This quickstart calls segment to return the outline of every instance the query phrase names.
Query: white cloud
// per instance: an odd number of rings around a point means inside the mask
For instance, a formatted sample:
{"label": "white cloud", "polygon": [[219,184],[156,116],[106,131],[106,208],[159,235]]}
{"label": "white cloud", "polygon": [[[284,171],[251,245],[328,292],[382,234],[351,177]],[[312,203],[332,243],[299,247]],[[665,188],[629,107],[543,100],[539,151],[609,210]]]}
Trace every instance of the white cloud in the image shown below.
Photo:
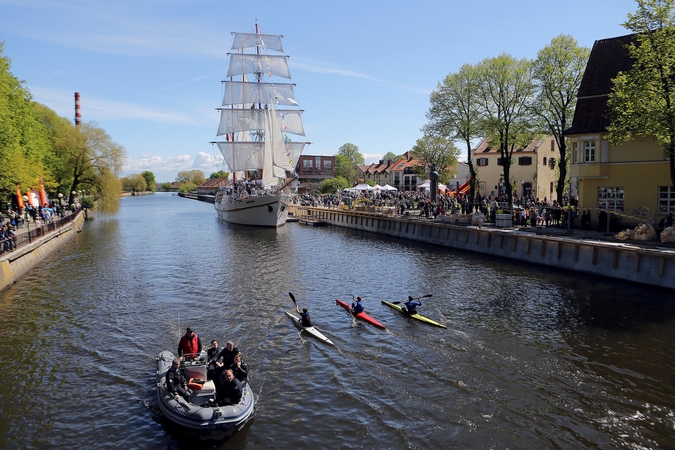
{"label": "white cloud", "polygon": [[152,154],[144,154],[137,158],[133,158],[129,157],[123,167],[122,176],[127,176],[133,174],[138,174],[144,171],[150,171],[155,175],[155,179],[159,182],[174,181],[178,172],[190,170],[202,170],[207,177],[212,173],[223,169],[223,157],[219,155],[212,155],[202,152],[198,152],[194,157],[187,154],[170,157],[165,157]]}

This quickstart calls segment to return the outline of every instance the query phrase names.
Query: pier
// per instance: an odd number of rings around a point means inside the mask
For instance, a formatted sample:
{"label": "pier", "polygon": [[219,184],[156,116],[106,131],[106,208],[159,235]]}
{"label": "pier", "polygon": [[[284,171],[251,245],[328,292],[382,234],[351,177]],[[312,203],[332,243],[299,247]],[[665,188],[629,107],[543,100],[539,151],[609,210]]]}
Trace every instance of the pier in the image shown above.
{"label": "pier", "polygon": [[536,233],[519,229],[483,227],[450,224],[439,219],[430,220],[372,212],[364,212],[313,207],[300,207],[298,214],[316,221],[324,221],[329,225],[369,232],[441,246],[462,251],[467,251],[529,263],[539,266],[572,271],[671,289],[675,289],[675,247],[662,245],[658,242],[614,241],[601,233],[584,230],[566,230],[559,228],[542,228]]}

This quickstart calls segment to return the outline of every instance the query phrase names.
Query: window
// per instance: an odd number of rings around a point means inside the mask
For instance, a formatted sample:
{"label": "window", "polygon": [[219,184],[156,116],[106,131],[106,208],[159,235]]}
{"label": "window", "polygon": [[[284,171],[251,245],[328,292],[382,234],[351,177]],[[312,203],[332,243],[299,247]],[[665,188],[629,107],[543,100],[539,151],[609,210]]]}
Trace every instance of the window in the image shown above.
{"label": "window", "polygon": [[478,158],[477,161],[477,165],[480,166],[488,166],[488,158]]}
{"label": "window", "polygon": [[624,187],[598,187],[598,209],[619,212],[624,212]]}
{"label": "window", "polygon": [[543,165],[546,166],[547,162],[547,158],[545,157],[543,157]]}
{"label": "window", "polygon": [[333,170],[332,169],[332,160],[324,160],[323,163],[324,170],[329,171]]}
{"label": "window", "polygon": [[661,214],[675,213],[675,187],[669,186],[659,186],[658,213]]}
{"label": "window", "polygon": [[573,162],[576,163],[580,162],[580,158],[578,154],[578,151],[579,147],[577,142],[575,142],[572,144],[572,148]]}
{"label": "window", "polygon": [[532,165],[532,157],[519,157],[518,164],[522,166],[527,165]]}
{"label": "window", "polygon": [[554,182],[550,182],[550,189],[549,191],[551,195],[554,191]]}
{"label": "window", "polygon": [[504,164],[504,162],[505,158],[503,158],[499,157],[497,160],[497,165],[499,166],[503,166]]}
{"label": "window", "polygon": [[555,151],[555,140],[553,139],[551,139],[550,144],[550,149],[551,151]]}
{"label": "window", "polygon": [[555,170],[555,162],[556,162],[555,158],[549,158],[549,168],[553,170],[554,168]]}
{"label": "window", "polygon": [[313,160],[309,159],[305,159],[304,161],[303,159],[303,170],[307,171],[311,171],[313,168]]}
{"label": "window", "polygon": [[584,143],[584,162],[596,162],[596,143],[593,141],[587,142],[589,141],[585,142]]}

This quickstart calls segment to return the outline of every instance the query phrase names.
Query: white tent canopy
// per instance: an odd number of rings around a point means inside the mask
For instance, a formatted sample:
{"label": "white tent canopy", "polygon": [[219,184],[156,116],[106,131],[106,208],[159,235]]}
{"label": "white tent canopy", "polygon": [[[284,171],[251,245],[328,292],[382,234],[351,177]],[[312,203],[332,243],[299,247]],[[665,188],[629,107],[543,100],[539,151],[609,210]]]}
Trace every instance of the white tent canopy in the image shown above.
{"label": "white tent canopy", "polygon": [[382,189],[380,190],[385,191],[398,191],[398,189],[394,187],[389,185],[390,184],[386,184],[380,188]]}
{"label": "white tent canopy", "polygon": [[[417,189],[428,191],[429,190],[431,185],[431,181],[429,180],[425,180],[425,182],[421,185],[417,185]],[[439,183],[438,184],[437,186],[439,190],[443,190],[447,189],[447,186],[443,184]]]}
{"label": "white tent canopy", "polygon": [[364,183],[362,183],[352,188],[352,190],[357,191],[370,191],[374,189],[374,188]]}

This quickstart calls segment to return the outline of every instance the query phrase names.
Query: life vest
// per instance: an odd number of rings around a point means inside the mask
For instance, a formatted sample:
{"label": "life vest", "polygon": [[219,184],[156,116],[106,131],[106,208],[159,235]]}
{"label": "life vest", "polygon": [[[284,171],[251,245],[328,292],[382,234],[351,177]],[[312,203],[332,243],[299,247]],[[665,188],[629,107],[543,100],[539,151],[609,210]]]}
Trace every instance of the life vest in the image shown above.
{"label": "life vest", "polygon": [[183,335],[181,339],[181,347],[184,354],[194,354],[199,352],[199,343],[198,345],[199,340],[198,335],[194,332],[192,339],[188,338],[187,336]]}

